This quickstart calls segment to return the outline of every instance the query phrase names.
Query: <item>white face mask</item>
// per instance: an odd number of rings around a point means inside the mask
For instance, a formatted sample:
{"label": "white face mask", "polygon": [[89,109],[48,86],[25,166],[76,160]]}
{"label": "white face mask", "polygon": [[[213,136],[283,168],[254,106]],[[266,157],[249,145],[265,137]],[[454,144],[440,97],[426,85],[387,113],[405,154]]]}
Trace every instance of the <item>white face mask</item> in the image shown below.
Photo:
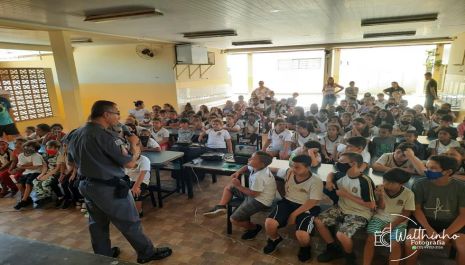
{"label": "white face mask", "polygon": [[150,122],[150,119],[148,117],[147,119],[143,119],[143,122],[148,123],[146,122]]}

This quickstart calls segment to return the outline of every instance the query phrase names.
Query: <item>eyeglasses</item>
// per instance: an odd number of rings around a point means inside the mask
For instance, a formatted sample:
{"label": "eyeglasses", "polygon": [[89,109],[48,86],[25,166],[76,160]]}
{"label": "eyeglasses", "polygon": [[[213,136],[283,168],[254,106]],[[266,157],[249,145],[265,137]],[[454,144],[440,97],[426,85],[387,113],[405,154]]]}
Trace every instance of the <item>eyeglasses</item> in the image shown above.
{"label": "eyeglasses", "polygon": [[116,114],[116,115],[120,116],[120,112],[119,111],[117,112],[108,111],[108,113]]}

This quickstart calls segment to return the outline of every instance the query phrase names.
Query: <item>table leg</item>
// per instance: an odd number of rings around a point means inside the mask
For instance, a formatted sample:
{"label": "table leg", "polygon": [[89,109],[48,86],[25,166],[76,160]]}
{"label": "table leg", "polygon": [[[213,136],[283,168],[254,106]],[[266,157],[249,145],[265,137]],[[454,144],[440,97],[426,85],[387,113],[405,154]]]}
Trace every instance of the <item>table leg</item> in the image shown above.
{"label": "table leg", "polygon": [[[184,181],[187,187],[187,192],[189,200],[190,199],[194,197],[193,192],[193,172],[192,174],[190,170],[186,170],[189,172],[184,172],[184,174],[182,174],[183,178],[185,178]],[[193,168],[188,168],[191,169]]]}
{"label": "table leg", "polygon": [[158,167],[155,170],[157,186],[158,186],[157,194],[158,198],[159,206],[161,209],[163,206],[163,204],[162,199],[163,201],[162,195],[162,191],[160,175],[160,171]]}

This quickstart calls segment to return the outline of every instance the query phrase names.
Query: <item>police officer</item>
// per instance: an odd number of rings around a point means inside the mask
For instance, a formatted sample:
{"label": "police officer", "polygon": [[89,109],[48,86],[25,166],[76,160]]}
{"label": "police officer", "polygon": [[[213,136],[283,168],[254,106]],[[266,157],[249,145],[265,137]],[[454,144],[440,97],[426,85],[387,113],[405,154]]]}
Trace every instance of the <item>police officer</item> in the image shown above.
{"label": "police officer", "polygon": [[142,263],[165,258],[172,254],[172,249],[165,247],[155,248],[149,238],[143,233],[139,216],[129,189],[121,178],[125,176],[123,167],[135,167],[140,153],[139,138],[134,135],[127,136],[132,157],[125,150],[123,141],[107,129],[119,123],[120,113],[115,103],[101,100],[94,103],[91,110],[90,121],[84,126],[72,132],[68,138],[69,143],[68,150],[68,160],[78,168],[78,174],[81,180],[79,190],[84,197],[89,215],[89,227],[94,253],[109,256],[117,257],[120,251],[118,247],[111,248],[109,229],[110,221],[125,236],[137,253],[137,262]]}

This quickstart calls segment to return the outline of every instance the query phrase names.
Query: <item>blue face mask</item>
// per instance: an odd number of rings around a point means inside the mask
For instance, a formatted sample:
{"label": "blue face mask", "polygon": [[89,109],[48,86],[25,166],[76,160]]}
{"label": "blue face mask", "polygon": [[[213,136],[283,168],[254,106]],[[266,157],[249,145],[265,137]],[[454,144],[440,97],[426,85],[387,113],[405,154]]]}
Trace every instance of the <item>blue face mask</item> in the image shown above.
{"label": "blue face mask", "polygon": [[443,176],[442,172],[437,172],[429,170],[427,170],[424,172],[426,177],[427,177],[427,179],[431,180],[435,180],[442,177]]}

